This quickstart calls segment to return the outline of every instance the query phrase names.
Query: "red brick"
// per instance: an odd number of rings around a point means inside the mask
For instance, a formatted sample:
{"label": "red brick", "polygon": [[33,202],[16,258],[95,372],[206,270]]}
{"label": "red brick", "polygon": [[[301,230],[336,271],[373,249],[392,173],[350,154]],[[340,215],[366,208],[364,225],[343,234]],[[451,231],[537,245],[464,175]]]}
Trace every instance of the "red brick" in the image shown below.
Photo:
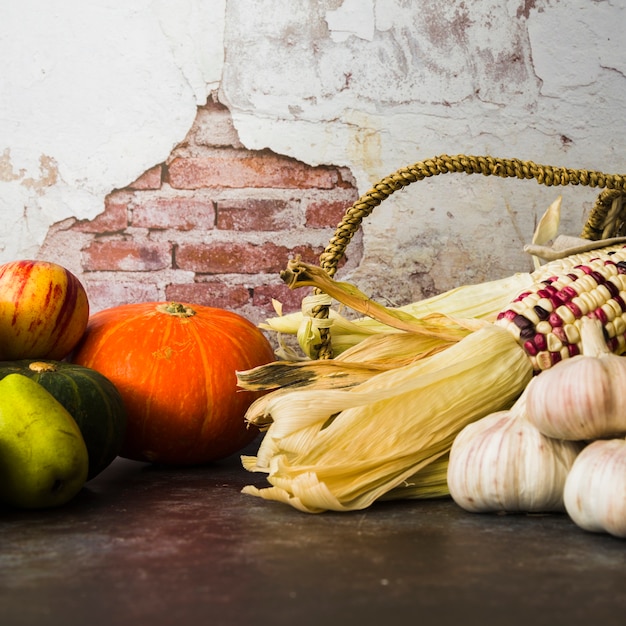
{"label": "red brick", "polygon": [[220,274],[233,273],[244,274],[277,273],[285,268],[289,259],[297,255],[301,256],[303,260],[310,262],[316,262],[322,250],[313,250],[309,247],[304,246],[293,249],[268,242],[260,245],[248,243],[216,242],[218,243],[180,245],[175,253],[175,266],[179,269],[209,274]]}
{"label": "red brick", "polygon": [[126,193],[113,192],[105,198],[105,205],[104,212],[100,214],[91,220],[82,220],[77,222],[72,228],[80,232],[105,233],[119,232],[123,230],[127,227],[128,205],[132,196]]}
{"label": "red brick", "polygon": [[232,188],[265,188],[301,189],[308,188],[331,189],[339,183],[339,175],[336,169],[322,166],[312,167],[293,159],[269,153],[245,153],[247,156],[234,156],[230,153],[223,155],[185,158],[181,157],[176,158],[168,165],[168,182],[173,188],[184,189],[215,188],[223,187]]}
{"label": "red brick", "polygon": [[290,204],[284,200],[256,199],[244,199],[240,201],[234,200],[217,200],[217,228],[224,230],[247,231],[264,231],[287,230],[297,225],[293,223],[292,214],[286,210]]}
{"label": "red brick", "polygon": [[252,302],[254,306],[265,311],[268,316],[277,316],[271,300],[278,300],[283,306],[283,313],[286,314],[300,310],[303,297],[310,294],[312,290],[305,288],[289,289],[278,277],[274,283],[261,285],[254,288]]}
{"label": "red brick", "polygon": [[160,189],[162,185],[163,171],[163,165],[160,164],[151,168],[145,172],[136,180],[128,186],[129,189],[136,190],[153,190]]}
{"label": "red brick", "polygon": [[91,271],[154,271],[171,267],[172,252],[170,243],[164,242],[144,242],[140,243],[130,240],[109,240],[107,241],[95,241],[82,251],[83,257],[82,262],[84,270]]}
{"label": "red brick", "polygon": [[196,229],[208,230],[214,228],[215,222],[215,209],[212,202],[188,197],[161,197],[143,200],[138,196],[138,201],[133,204],[131,222],[132,226],[154,229],[173,229],[186,231]]}
{"label": "red brick", "polygon": [[176,301],[188,303],[228,309],[235,309],[244,306],[250,302],[250,292],[244,285],[229,285],[222,282],[213,281],[211,282],[198,282],[187,284],[172,284],[166,287],[166,299],[170,301]]}
{"label": "red brick", "polygon": [[341,221],[347,209],[351,206],[351,202],[347,203],[344,201],[319,201],[310,203],[307,207],[305,212],[306,220],[306,226],[312,228],[326,228],[331,227],[335,228]]}
{"label": "red brick", "polygon": [[123,304],[155,301],[160,299],[158,287],[154,283],[118,280],[108,280],[87,275],[81,279],[89,296],[90,310],[93,314],[100,310],[117,306]]}

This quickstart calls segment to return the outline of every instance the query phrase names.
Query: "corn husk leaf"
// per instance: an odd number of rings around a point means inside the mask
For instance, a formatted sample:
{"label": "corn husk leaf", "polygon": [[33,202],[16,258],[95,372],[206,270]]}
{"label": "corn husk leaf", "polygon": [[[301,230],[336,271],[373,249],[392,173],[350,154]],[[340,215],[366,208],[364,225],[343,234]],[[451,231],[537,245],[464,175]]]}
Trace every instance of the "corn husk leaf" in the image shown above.
{"label": "corn husk leaf", "polygon": [[322,290],[326,295],[337,300],[346,306],[391,328],[409,332],[417,332],[421,334],[454,340],[458,337],[451,328],[449,335],[445,335],[445,328],[440,324],[431,324],[431,320],[429,315],[418,317],[400,309],[387,307],[370,298],[351,283],[335,281],[320,267],[297,260],[290,260],[287,269],[280,274],[290,288],[309,286]]}
{"label": "corn husk leaf", "polygon": [[449,452],[437,458],[425,466],[413,476],[410,476],[378,499],[382,501],[386,500],[407,499],[434,499],[446,497],[449,491],[447,485],[447,473],[449,462]]}
{"label": "corn husk leaf", "polygon": [[[457,320],[476,320],[493,321],[498,313],[521,291],[533,283],[530,273],[518,273],[505,278],[474,285],[465,285],[437,295],[396,308],[387,307],[388,311],[405,314],[413,318],[422,318],[436,314],[448,316]],[[331,342],[333,353],[336,357],[349,348],[356,345],[368,337],[380,333],[400,333],[405,331],[391,326],[383,321],[366,316],[351,320],[331,307],[327,321],[320,321],[311,317],[311,310],[324,302],[330,304],[333,300],[325,294],[317,296],[308,296],[303,299],[302,310],[268,319],[259,325],[262,329],[282,335],[296,335],[299,339],[299,344],[305,355],[314,358],[315,350],[311,347],[320,340],[316,329],[321,325],[331,328]],[[297,357],[293,353],[289,353],[290,361]],[[439,340],[441,336],[434,328],[434,333]],[[341,295],[339,289],[335,295]]]}
{"label": "corn husk leaf", "polygon": [[241,388],[252,391],[262,391],[275,390],[273,394],[259,396],[248,409],[247,418],[263,431],[272,422],[271,414],[267,409],[267,403],[274,400],[278,394],[288,394],[295,389],[346,389],[357,385],[384,371],[392,370],[431,356],[448,348],[453,342],[442,340],[432,337],[409,333],[399,334],[380,334],[369,337],[344,352],[335,359],[315,360],[293,362],[277,361],[245,371],[237,372],[238,383]]}
{"label": "corn husk leaf", "polygon": [[[562,198],[560,195],[548,208],[541,218],[534,232],[532,240],[533,245],[543,246],[555,239],[558,233],[561,211]],[[539,268],[541,264],[540,260],[537,256],[533,256],[533,261],[535,269]]]}
{"label": "corn husk leaf", "polygon": [[479,320],[462,320],[456,321],[446,316],[432,316],[432,320],[437,319],[441,329],[441,336],[437,337],[430,333],[423,335],[419,333],[380,333],[368,336],[357,344],[347,349],[334,359],[301,361],[278,361],[263,365],[244,372],[237,372],[239,385],[244,389],[256,391],[274,389],[280,387],[286,388],[320,386],[326,388],[351,386],[376,373],[406,365],[445,349],[487,323]]}
{"label": "corn husk leaf", "polygon": [[[379,498],[392,497],[394,492],[406,496],[406,483],[412,481],[411,497],[420,497],[419,480],[420,472],[447,454],[456,435],[465,425],[489,413],[510,407],[532,376],[532,365],[509,331],[488,324],[442,351],[406,366],[382,372],[349,389],[296,389],[286,394],[279,390],[267,395],[262,414],[246,416],[253,424],[258,420],[271,422],[255,457],[242,457],[243,466],[250,471],[265,472],[271,487],[261,489],[251,486],[244,488],[245,493],[283,502],[307,512],[330,510],[346,511],[365,508]],[[440,484],[436,495],[446,495],[445,485]],[[433,496],[432,484],[423,492]]]}

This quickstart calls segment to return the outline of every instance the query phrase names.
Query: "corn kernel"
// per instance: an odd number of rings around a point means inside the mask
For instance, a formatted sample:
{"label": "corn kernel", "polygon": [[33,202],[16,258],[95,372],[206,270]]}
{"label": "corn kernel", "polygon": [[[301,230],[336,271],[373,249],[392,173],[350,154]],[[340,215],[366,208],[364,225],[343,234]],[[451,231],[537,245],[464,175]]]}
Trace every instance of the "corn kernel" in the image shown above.
{"label": "corn kernel", "polygon": [[539,318],[533,309],[528,307],[532,307],[528,301],[528,298],[523,299],[525,300],[510,303],[509,309],[520,315],[525,317],[534,324],[538,323],[540,321]]}
{"label": "corn kernel", "polygon": [[550,333],[546,335],[547,347],[549,352],[558,352],[563,348],[563,343],[559,339],[554,333]]}
{"label": "corn kernel", "polygon": [[533,308],[526,308],[523,313],[524,316],[535,325],[541,321],[539,317]]}
{"label": "corn kernel", "polygon": [[564,330],[568,343],[573,344],[578,344],[581,340],[580,334],[578,328],[575,324],[567,324],[564,326]]}
{"label": "corn kernel", "polygon": [[529,307],[533,307],[538,302],[540,298],[536,293],[530,292],[523,298],[523,302]]}
{"label": "corn kernel", "polygon": [[561,288],[568,285],[576,280],[564,272],[563,274],[559,276],[557,280],[553,283],[557,288]]}
{"label": "corn kernel", "polygon": [[[595,299],[592,295],[592,291],[583,291],[578,297],[576,301],[581,300],[584,304],[585,315],[586,314],[593,310],[598,306]],[[583,310],[582,306],[580,310]]]}
{"label": "corn kernel", "polygon": [[597,282],[591,275],[585,274],[580,277],[576,282],[576,287],[579,293],[579,294],[591,292],[595,290],[598,286]]}
{"label": "corn kernel", "polygon": [[554,308],[551,301],[547,298],[541,298],[537,301],[536,305],[539,306],[545,310],[549,312],[552,312]]}
{"label": "corn kernel", "polygon": [[626,274],[617,274],[610,277],[609,280],[612,283],[617,287],[620,292],[626,291]]}
{"label": "corn kernel", "polygon": [[602,307],[605,311],[609,320],[611,321],[622,314],[622,311],[620,306],[615,300],[611,298],[605,302],[605,303]]}
{"label": "corn kernel", "polygon": [[561,306],[556,309],[556,312],[563,321],[565,323],[573,323],[576,318],[569,308],[565,306]]}
{"label": "corn kernel", "polygon": [[547,321],[541,321],[536,325],[536,329],[537,333],[539,333],[543,335],[546,335],[552,332],[552,325]]}
{"label": "corn kernel", "polygon": [[608,288],[606,284],[601,284],[603,285],[599,285],[596,291],[599,295],[599,297],[603,298],[606,301],[612,298],[612,295]]}
{"label": "corn kernel", "polygon": [[589,301],[588,294],[584,293],[572,299],[572,302],[578,306],[581,311],[582,315],[587,315],[592,308],[591,304]]}
{"label": "corn kernel", "polygon": [[536,365],[535,369],[541,371],[549,369],[552,365],[552,360],[549,352],[540,352],[535,358]]}

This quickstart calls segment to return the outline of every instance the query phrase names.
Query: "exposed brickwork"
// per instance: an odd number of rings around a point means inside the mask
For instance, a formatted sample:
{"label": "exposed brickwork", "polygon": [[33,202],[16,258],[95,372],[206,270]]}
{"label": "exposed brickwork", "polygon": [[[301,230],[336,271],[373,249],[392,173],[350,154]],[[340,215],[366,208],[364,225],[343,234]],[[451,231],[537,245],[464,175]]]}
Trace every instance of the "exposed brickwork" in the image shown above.
{"label": "exposed brickwork", "polygon": [[138,242],[132,239],[120,240],[113,239],[104,241],[96,240],[83,250],[83,267],[88,271],[133,271],[146,272],[162,270],[171,267],[172,245],[167,242],[150,242],[146,241]]}
{"label": "exposed brickwork", "polygon": [[166,287],[166,300],[190,303],[197,303],[213,307],[235,309],[242,307],[249,303],[251,296],[250,290],[243,285],[238,284],[234,285],[218,281],[213,281],[209,282],[197,282],[185,284],[171,284]]}
{"label": "exposed brickwork", "polygon": [[192,196],[186,197],[175,196],[171,197],[161,197],[157,196],[152,199],[146,199],[133,203],[130,224],[135,227],[159,230],[209,230],[215,227],[215,210],[213,202],[208,199],[197,198]]}
{"label": "exposed brickwork", "polygon": [[[198,110],[197,118],[187,137],[163,163],[156,164],[123,189],[111,190],[104,203],[103,212],[91,221],[67,220],[52,227],[42,250],[47,259],[70,263],[88,291],[93,311],[129,302],[155,300],[178,300],[238,311],[256,323],[275,315],[271,299],[280,300],[286,313],[298,309],[303,296],[311,289],[290,290],[280,281],[279,273],[296,254],[308,262],[319,263],[319,256],[345,211],[358,197],[349,171],[331,165],[314,167],[268,150],[252,151],[241,145],[228,110],[214,100]],[[359,256],[359,246],[354,245],[348,254]]]}
{"label": "exposed brickwork", "polygon": [[157,284],[140,280],[132,274],[121,276],[115,274],[107,275],[100,272],[87,273],[80,277],[89,296],[91,310],[95,311],[119,304],[152,301],[161,301],[165,299]]}
{"label": "exposed brickwork", "polygon": [[244,198],[218,201],[217,206],[217,228],[223,230],[246,231],[278,231],[292,228],[297,225],[293,217],[298,213],[288,210],[297,202],[280,199],[256,199]]}
{"label": "exposed brickwork", "polygon": [[139,190],[155,190],[161,188],[163,177],[163,165],[157,165],[148,170],[143,174],[139,178],[129,185],[128,189]]}
{"label": "exposed brickwork", "polygon": [[175,252],[175,264],[178,269],[191,271],[201,274],[244,274],[277,273],[284,269],[290,257],[300,255],[304,261],[317,262],[321,249],[313,250],[302,245],[291,249],[269,241],[262,244],[227,242],[204,244],[196,244],[180,245]]}
{"label": "exposed brickwork", "polygon": [[276,277],[272,282],[260,286],[255,288],[253,294],[253,305],[262,311],[266,311],[270,315],[274,314],[272,300],[277,300],[282,304],[285,312],[299,310],[302,298],[311,293],[311,289],[301,289],[291,290]]}
{"label": "exposed brickwork", "polygon": [[323,167],[313,168],[292,159],[265,152],[240,154],[238,150],[234,155],[229,150],[224,153],[199,157],[188,157],[174,158],[169,164],[167,170],[167,180],[172,187],[178,189],[193,189],[226,187],[233,188],[269,188],[304,189],[308,188],[329,189],[338,184],[339,178],[336,169]]}
{"label": "exposed brickwork", "polygon": [[321,228],[336,227],[342,219],[347,208],[351,205],[351,201],[341,199],[326,201],[318,201],[310,203],[305,212],[306,226],[312,228]]}
{"label": "exposed brickwork", "polygon": [[100,234],[104,233],[121,232],[128,226],[128,206],[131,199],[132,195],[126,192],[115,192],[108,195],[105,200],[105,211],[90,221],[86,220],[80,221],[75,224],[74,229],[78,231]]}

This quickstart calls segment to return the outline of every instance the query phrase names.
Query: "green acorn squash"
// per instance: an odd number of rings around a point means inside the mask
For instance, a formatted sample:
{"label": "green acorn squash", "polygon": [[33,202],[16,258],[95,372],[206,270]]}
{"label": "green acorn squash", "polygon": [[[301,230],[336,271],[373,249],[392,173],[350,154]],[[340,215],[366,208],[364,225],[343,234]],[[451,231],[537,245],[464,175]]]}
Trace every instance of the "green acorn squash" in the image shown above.
{"label": "green acorn squash", "polygon": [[15,361],[0,361],[0,380],[11,373],[20,373],[36,381],[56,398],[74,418],[83,436],[89,456],[89,466],[87,480],[91,480],[109,465],[118,456],[122,446],[126,427],[126,411],[121,396],[113,383],[107,378],[95,370],[72,363],[49,360],[19,360]]}

